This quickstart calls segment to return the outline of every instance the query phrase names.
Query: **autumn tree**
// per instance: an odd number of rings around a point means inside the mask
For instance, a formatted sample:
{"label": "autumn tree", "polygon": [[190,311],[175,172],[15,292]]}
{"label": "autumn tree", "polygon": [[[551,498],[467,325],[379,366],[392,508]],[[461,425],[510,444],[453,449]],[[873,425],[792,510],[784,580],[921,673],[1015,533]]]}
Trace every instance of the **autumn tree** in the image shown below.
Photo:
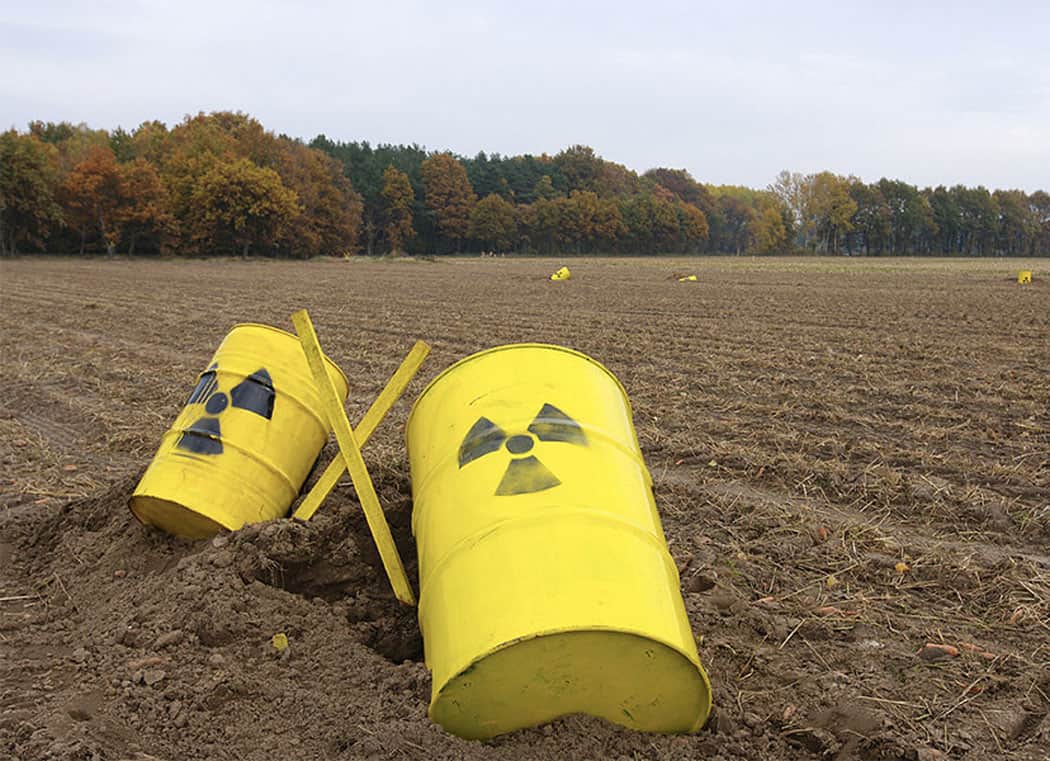
{"label": "autumn tree", "polygon": [[640,194],[620,200],[620,209],[626,229],[626,239],[633,252],[651,254],[666,252],[673,250],[679,237],[679,223],[677,210],[674,202],[668,198],[646,194]]}
{"label": "autumn tree", "polygon": [[140,158],[120,166],[125,196],[125,203],[118,214],[118,221],[121,225],[121,238],[128,243],[128,255],[134,255],[143,243],[147,249],[159,252],[167,248],[176,235],[178,226],[171,209],[167,192],[154,165]]}
{"label": "autumn tree", "polygon": [[66,220],[80,233],[80,254],[84,253],[86,242],[90,235],[98,234],[108,255],[112,255],[120,241],[123,221],[122,214],[128,203],[128,193],[125,179],[111,149],[107,146],[95,148],[80,162],[74,166],[62,184],[60,194],[66,213]]}
{"label": "autumn tree", "polygon": [[163,164],[171,145],[169,139],[169,130],[163,122],[153,120],[141,123],[130,136],[131,147],[130,152],[133,158],[141,158],[149,162],[159,169]]}
{"label": "autumn tree", "polygon": [[696,181],[688,171],[680,169],[656,168],[648,171],[642,176],[646,179],[653,182],[672,193],[675,197],[684,202],[693,205],[704,213],[706,218],[713,211],[714,201],[709,190],[704,186]]}
{"label": "autumn tree", "polygon": [[599,198],[596,192],[573,190],[567,198],[559,198],[555,202],[560,208],[560,227],[556,236],[564,248],[571,248],[577,252],[590,248],[594,238],[599,205]]}
{"label": "autumn tree", "polygon": [[41,246],[50,232],[62,222],[61,209],[55,197],[58,180],[57,149],[31,135],[19,135],[14,129],[0,134],[0,255],[15,254],[22,248]]}
{"label": "autumn tree", "polygon": [[[93,155],[97,156],[99,151],[112,151],[109,134],[104,130],[93,129],[84,124],[80,124],[73,126],[68,126],[69,136],[56,143],[59,150],[59,162],[60,170],[63,175],[67,174],[76,166]],[[44,131],[60,134],[66,134],[65,125],[58,125],[54,131],[50,130]]]}
{"label": "autumn tree", "polygon": [[822,245],[825,252],[834,254],[838,252],[839,243],[852,228],[852,218],[857,209],[857,203],[851,198],[846,180],[830,172],[822,172],[806,178],[804,213],[804,223],[816,234],[818,246]]}
{"label": "autumn tree", "polygon": [[427,207],[433,215],[438,229],[444,236],[455,241],[455,251],[460,250],[462,240],[468,233],[471,212],[476,201],[476,197],[469,181],[464,166],[449,153],[440,153],[432,156],[422,163],[421,169]]}
{"label": "autumn tree", "polygon": [[231,162],[217,162],[197,182],[190,198],[195,212],[190,231],[197,249],[211,253],[240,253],[246,257],[253,246],[268,253],[273,253],[275,241],[282,237],[301,212],[296,194],[284,185],[276,171],[258,166],[244,157]]}
{"label": "autumn tree", "polygon": [[383,200],[383,231],[391,252],[395,254],[400,253],[405,245],[415,237],[413,225],[413,210],[415,195],[408,177],[405,173],[389,164],[383,175],[383,185],[381,193]]}
{"label": "autumn tree", "polygon": [[681,201],[677,201],[675,205],[678,217],[678,222],[681,251],[685,253],[698,252],[709,236],[709,226],[705,213],[692,204]]}
{"label": "autumn tree", "polygon": [[347,256],[357,251],[362,204],[350,181],[343,173],[338,163],[323,153],[288,138],[277,138],[277,148],[280,152],[275,169],[284,185],[296,195],[301,212],[294,217],[277,242],[282,251],[298,256],[305,257],[326,254]]}
{"label": "autumn tree", "polygon": [[754,217],[751,223],[752,229],[751,239],[754,251],[761,254],[774,254],[785,253],[790,247],[788,229],[784,219],[784,215],[773,205],[764,205],[756,208]]}
{"label": "autumn tree", "polygon": [[517,236],[517,221],[514,206],[494,192],[477,202],[472,212],[469,227],[469,236],[498,250],[506,250]]}
{"label": "autumn tree", "polygon": [[594,238],[596,245],[606,250],[611,250],[615,248],[620,240],[626,236],[628,231],[624,221],[619,203],[613,198],[600,198],[594,225]]}

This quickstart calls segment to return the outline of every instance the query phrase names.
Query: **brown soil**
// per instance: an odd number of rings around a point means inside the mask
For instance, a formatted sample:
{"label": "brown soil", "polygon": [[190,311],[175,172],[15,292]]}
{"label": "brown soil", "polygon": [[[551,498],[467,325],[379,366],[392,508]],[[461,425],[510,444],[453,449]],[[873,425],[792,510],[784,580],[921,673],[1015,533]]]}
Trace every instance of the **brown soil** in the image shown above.
{"label": "brown soil", "polygon": [[[1010,277],[1040,262],[757,260],[577,260],[571,282],[546,282],[558,261],[492,259],[430,262],[181,262],[32,260],[0,262],[0,464],[0,757],[24,759],[637,759],[1046,760],[1050,746],[1050,292],[1045,279],[1021,288]],[[344,482],[309,525],[277,520],[204,542],[179,541],[137,525],[125,507],[127,496],[210,355],[232,323],[254,321],[289,327],[288,314],[308,306],[327,351],[351,377],[351,418],[359,417],[417,337],[435,347],[424,369],[364,451],[411,576],[416,576],[403,424],[412,399],[435,373],[472,351],[514,341],[561,342],[609,365],[627,388],[692,625],[714,686],[715,714],[694,737],[650,736],[579,716],[478,744],[449,736],[425,717],[430,687],[414,613],[393,601],[351,486]],[[269,643],[281,631],[292,644],[280,655]],[[697,284],[667,280],[673,272],[700,274]]]}

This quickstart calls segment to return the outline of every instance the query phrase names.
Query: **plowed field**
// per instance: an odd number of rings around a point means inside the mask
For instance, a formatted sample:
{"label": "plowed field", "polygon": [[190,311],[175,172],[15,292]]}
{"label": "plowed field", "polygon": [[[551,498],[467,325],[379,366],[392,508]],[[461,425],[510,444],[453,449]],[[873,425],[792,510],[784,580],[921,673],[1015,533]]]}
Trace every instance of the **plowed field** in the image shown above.
{"label": "plowed field", "polygon": [[[677,759],[1046,760],[1050,752],[1050,294],[1046,261],[655,259],[572,259],[573,280],[554,284],[545,279],[562,261],[501,259],[422,261],[151,261],[42,259],[0,263],[0,757],[26,759]],[[580,715],[478,744],[449,736],[425,717],[430,686],[414,612],[395,603],[382,572],[352,487],[345,480],[308,525],[282,519],[201,543],[173,539],[139,525],[126,510],[127,496],[223,335],[237,322],[262,322],[290,329],[289,314],[307,306],[327,352],[350,376],[350,418],[358,419],[416,338],[434,347],[422,371],[364,451],[414,584],[416,565],[409,525],[411,494],[402,430],[412,400],[439,371],[473,351],[521,340],[564,344],[597,358],[621,379],[632,400],[635,422],[694,632],[714,687],[715,712],[703,731],[683,737],[645,735]],[[284,631],[291,647],[276,656],[269,637]],[[1036,270],[1032,286],[1015,283],[1020,268]],[[693,272],[700,281],[680,284],[671,276]]]}

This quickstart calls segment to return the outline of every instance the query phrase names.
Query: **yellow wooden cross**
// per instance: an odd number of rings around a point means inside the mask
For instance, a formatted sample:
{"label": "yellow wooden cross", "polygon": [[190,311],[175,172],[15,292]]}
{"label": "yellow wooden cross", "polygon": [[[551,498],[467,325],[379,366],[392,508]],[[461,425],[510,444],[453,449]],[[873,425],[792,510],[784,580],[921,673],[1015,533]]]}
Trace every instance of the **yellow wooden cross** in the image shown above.
{"label": "yellow wooden cross", "polygon": [[[313,325],[305,309],[292,314],[292,321],[301,343],[330,424],[334,430],[341,456],[326,471],[307,499],[318,493],[306,517],[310,516],[341,476],[343,467],[349,472],[385,570],[398,600],[408,605],[415,605],[415,599],[401,560],[362,456],[358,439],[347,417],[338,393],[326,370],[320,345]],[[417,344],[362,420],[359,429],[362,442],[369,436],[410,379],[430,349],[424,345]],[[327,488],[319,490],[323,480]],[[404,371],[407,363],[409,367],[406,378]]]}
{"label": "yellow wooden cross", "polygon": [[[364,446],[387,413],[403,392],[429,353],[430,348],[425,342],[417,341],[353,431],[360,446]],[[346,471],[346,465],[341,457],[337,457],[330,463],[307,495],[303,499],[292,517],[302,520],[309,520],[332,491]]]}

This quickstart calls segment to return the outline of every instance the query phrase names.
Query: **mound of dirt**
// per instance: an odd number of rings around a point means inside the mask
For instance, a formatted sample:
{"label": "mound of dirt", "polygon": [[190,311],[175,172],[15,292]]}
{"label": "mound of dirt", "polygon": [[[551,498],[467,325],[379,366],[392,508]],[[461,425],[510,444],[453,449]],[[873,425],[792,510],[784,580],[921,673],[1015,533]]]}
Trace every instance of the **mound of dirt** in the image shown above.
{"label": "mound of dirt", "polygon": [[[3,624],[5,693],[18,695],[17,704],[7,704],[0,725],[1,748],[19,758],[113,758],[148,752],[166,757],[245,757],[244,750],[255,746],[260,757],[305,746],[337,747],[355,743],[334,720],[351,708],[371,714],[388,702],[410,704],[417,714],[427,704],[427,678],[414,611],[401,606],[391,597],[358,507],[336,498],[309,524],[287,520],[255,525],[205,542],[183,542],[138,525],[125,506],[135,481],[129,478],[96,497],[71,502],[53,511],[23,512],[5,525],[5,587],[31,588],[22,600],[6,601]],[[269,641],[275,633],[285,632],[291,646],[279,653]],[[44,699],[56,709],[41,722],[35,708]]]}
{"label": "mound of dirt", "polygon": [[[16,759],[92,760],[330,758],[560,758],[601,748],[615,758],[646,753],[675,758],[686,746],[717,758],[715,737],[666,738],[630,733],[589,717],[573,717],[483,744],[449,736],[426,718],[430,684],[414,610],[400,605],[392,596],[358,504],[338,489],[311,523],[277,520],[199,542],[182,541],[137,524],[125,505],[137,479],[128,478],[95,496],[47,509],[9,511],[4,517],[3,590],[24,590],[4,601],[0,669],[5,689],[0,730],[0,753]],[[415,577],[415,554],[408,535],[408,480],[381,475],[376,481],[411,577]],[[270,641],[276,633],[285,633],[289,646],[279,652]]]}

